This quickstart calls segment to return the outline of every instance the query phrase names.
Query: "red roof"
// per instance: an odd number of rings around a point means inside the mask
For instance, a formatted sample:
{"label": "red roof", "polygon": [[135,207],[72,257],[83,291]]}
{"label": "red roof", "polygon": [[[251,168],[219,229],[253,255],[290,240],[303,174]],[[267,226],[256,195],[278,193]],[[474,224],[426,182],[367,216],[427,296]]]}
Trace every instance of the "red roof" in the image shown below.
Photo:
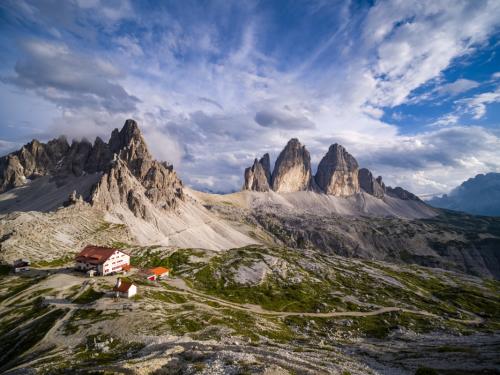
{"label": "red roof", "polygon": [[126,293],[133,284],[125,281],[121,281],[120,286],[118,287],[115,286],[113,289],[115,291],[121,292],[122,293]]}
{"label": "red roof", "polygon": [[149,271],[151,274],[155,274],[156,276],[160,276],[164,274],[169,272],[169,269],[162,267],[154,267],[156,268],[149,269]]}
{"label": "red roof", "polygon": [[88,245],[74,258],[78,261],[82,261],[93,264],[101,264],[105,262],[117,249],[113,248],[103,247]]}

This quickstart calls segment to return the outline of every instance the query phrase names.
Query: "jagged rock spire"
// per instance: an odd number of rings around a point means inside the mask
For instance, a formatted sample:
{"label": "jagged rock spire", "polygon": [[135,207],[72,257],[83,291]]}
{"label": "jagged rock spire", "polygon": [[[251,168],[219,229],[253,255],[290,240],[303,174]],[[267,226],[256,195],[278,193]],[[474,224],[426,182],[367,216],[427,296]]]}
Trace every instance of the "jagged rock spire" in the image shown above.
{"label": "jagged rock spire", "polygon": [[245,169],[245,175],[244,173],[245,180],[243,188],[245,190],[262,191],[269,191],[271,182],[270,161],[269,154],[266,153],[260,160],[256,159],[255,158],[253,166]]}
{"label": "jagged rock spire", "polygon": [[277,158],[272,175],[272,189],[277,192],[283,192],[283,193],[307,190],[311,189],[311,181],[312,175],[311,168],[310,155],[306,148],[296,138],[292,138]]}
{"label": "jagged rock spire", "polygon": [[380,175],[376,180],[367,168],[363,168],[359,170],[358,178],[360,187],[366,192],[378,198],[383,198],[385,193],[385,186],[382,181],[382,177]]}

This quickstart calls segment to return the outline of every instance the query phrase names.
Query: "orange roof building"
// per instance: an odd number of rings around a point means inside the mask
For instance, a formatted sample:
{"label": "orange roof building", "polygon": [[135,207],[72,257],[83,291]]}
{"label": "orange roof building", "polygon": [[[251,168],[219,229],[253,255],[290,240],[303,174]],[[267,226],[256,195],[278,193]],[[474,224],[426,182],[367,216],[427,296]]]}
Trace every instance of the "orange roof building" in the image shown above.
{"label": "orange roof building", "polygon": [[146,270],[145,274],[147,279],[153,281],[157,279],[161,279],[165,278],[169,276],[170,270],[166,268],[162,267],[157,267]]}
{"label": "orange roof building", "polygon": [[101,275],[105,275],[117,272],[121,272],[124,266],[130,265],[130,256],[122,251],[114,248],[87,245],[75,258],[75,268],[78,270],[85,271],[94,270]]}

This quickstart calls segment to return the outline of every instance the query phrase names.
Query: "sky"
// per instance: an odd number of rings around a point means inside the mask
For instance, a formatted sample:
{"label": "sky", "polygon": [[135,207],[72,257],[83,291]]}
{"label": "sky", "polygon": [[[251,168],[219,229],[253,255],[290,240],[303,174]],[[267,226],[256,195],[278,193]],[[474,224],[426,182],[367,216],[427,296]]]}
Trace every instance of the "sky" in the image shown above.
{"label": "sky", "polygon": [[65,133],[69,139],[105,139],[129,117],[138,121],[154,157],[171,162],[185,184],[204,191],[229,192],[241,189],[244,169],[256,158],[269,151],[272,165],[289,138],[297,137],[311,153],[313,173],[331,143],[340,143],[375,175],[382,175],[386,184],[403,187],[423,197],[447,192],[466,179],[480,173],[500,171],[500,0],[484,0],[290,1],[232,1],[4,0],[0,2],[0,133],[0,154],[6,154],[34,138],[45,141]]}

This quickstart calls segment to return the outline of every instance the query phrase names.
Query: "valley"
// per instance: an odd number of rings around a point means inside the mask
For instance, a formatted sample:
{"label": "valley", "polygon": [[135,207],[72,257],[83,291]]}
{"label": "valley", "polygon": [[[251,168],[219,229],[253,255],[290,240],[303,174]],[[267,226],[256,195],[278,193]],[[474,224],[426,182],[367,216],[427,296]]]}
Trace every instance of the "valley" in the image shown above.
{"label": "valley", "polygon": [[139,286],[139,294],[130,300],[113,298],[111,291],[115,278],[111,276],[88,279],[82,274],[72,270],[71,261],[56,267],[39,267],[22,276],[2,275],[0,287],[2,314],[1,336],[2,352],[14,360],[3,361],[2,371],[14,373],[24,368],[36,369],[40,373],[75,373],[91,370],[119,373],[195,373],[199,372],[308,374],[329,373],[371,374],[384,373],[414,374],[422,362],[445,373],[495,371],[500,340],[493,334],[500,326],[499,282],[451,272],[415,266],[395,266],[386,262],[357,260],[327,255],[310,250],[249,246],[220,253],[199,249],[171,249],[159,247],[128,247],[137,268],[161,264],[174,270],[170,279],[157,282],[148,281],[133,271],[127,277]]}

